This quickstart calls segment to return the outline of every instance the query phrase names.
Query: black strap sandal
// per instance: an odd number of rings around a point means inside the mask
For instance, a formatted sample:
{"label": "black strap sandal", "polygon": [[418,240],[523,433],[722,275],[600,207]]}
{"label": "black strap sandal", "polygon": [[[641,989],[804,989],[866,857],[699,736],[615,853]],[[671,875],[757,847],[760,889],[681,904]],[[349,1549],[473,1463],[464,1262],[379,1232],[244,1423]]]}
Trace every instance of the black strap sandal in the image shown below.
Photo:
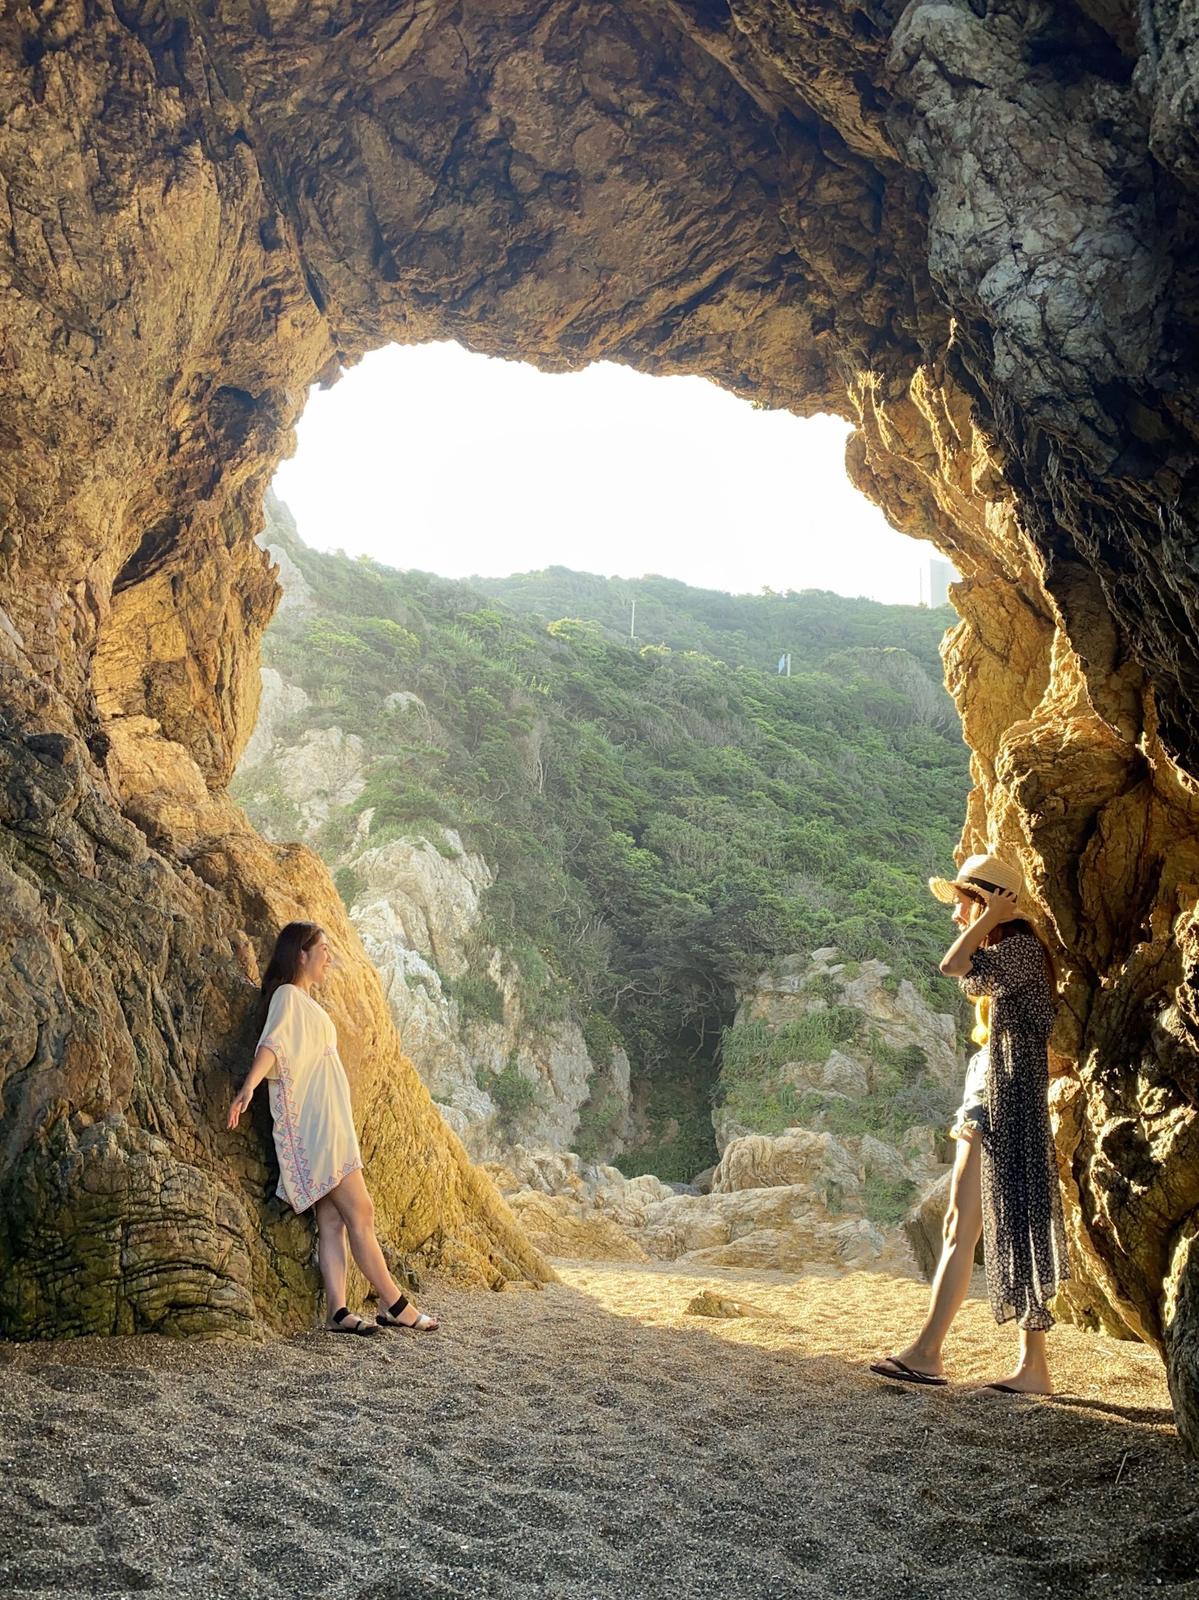
{"label": "black strap sandal", "polygon": [[870,1371],[884,1378],[924,1386],[937,1387],[946,1386],[948,1381],[944,1376],[921,1372],[909,1366],[894,1356],[887,1356],[881,1361],[870,1365]]}
{"label": "black strap sandal", "polygon": [[333,1314],[332,1320],[334,1325],[328,1331],[332,1333],[345,1334],[363,1337],[369,1337],[376,1336],[379,1331],[377,1327],[367,1322],[362,1317],[357,1317],[352,1325],[343,1325],[345,1319],[351,1315],[347,1307],[343,1306]]}
{"label": "black strap sandal", "polygon": [[399,1316],[411,1303],[403,1293],[393,1305],[376,1315],[376,1323],[379,1327],[384,1328],[423,1332],[436,1330],[439,1325],[436,1319],[425,1313],[419,1313],[416,1320],[411,1323],[405,1323],[398,1320]]}

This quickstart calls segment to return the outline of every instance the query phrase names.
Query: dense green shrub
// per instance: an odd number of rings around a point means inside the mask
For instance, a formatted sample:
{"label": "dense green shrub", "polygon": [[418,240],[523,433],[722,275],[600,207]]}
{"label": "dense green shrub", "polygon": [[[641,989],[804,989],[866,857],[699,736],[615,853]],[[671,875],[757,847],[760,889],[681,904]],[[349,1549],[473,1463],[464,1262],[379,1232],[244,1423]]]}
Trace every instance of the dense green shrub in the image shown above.
{"label": "dense green shrub", "polygon": [[540,1106],[541,1098],[537,1084],[520,1072],[515,1060],[510,1059],[499,1074],[479,1073],[478,1078],[479,1086],[489,1094],[496,1107],[495,1124],[502,1137],[509,1139],[516,1138],[532,1112]]}
{"label": "dense green shrub", "polygon": [[907,1179],[887,1180],[874,1172],[866,1177],[863,1192],[865,1214],[870,1220],[885,1226],[893,1225],[901,1221],[914,1203],[918,1192],[916,1184]]}
{"label": "dense green shrub", "polygon": [[443,986],[458,1007],[459,1019],[463,1026],[479,1023],[502,1023],[504,1019],[504,1004],[501,989],[488,974],[469,972],[459,977],[443,981]]}

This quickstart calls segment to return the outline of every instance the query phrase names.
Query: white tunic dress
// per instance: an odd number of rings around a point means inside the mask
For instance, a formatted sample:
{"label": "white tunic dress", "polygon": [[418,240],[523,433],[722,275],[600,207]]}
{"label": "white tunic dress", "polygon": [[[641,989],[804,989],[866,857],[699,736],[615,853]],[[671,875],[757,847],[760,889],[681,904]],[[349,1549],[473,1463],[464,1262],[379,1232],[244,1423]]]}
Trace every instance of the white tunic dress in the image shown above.
{"label": "white tunic dress", "polygon": [[363,1164],[354,1127],[348,1081],[337,1052],[336,1032],[332,1021],[321,1005],[293,984],[282,984],[273,992],[259,1046],[268,1045],[276,1060],[267,1077],[280,1175],[276,1194],[298,1212],[303,1212]]}

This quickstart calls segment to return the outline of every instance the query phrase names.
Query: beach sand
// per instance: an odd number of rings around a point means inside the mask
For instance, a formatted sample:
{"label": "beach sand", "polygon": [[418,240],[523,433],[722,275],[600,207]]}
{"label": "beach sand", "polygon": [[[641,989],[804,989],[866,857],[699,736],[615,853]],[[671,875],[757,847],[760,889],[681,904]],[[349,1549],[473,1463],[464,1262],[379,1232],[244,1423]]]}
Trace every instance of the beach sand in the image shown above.
{"label": "beach sand", "polygon": [[[499,1294],[427,1285],[421,1299],[444,1317],[440,1333],[359,1340],[315,1331],[263,1344],[178,1342],[156,1337],[0,1346],[1,1595],[30,1599],[106,1595],[305,1600],[438,1600],[442,1597],[672,1597],[936,1597],[951,1589],[996,1600],[1034,1596],[1199,1596],[1199,1465],[1184,1457],[1173,1427],[1160,1361],[1147,1349],[1060,1327],[1050,1337],[1060,1395],[1046,1402],[979,1393],[969,1385],[1006,1372],[1016,1342],[976,1296],[964,1308],[947,1353],[955,1386],[933,1391],[876,1380],[864,1366],[873,1355],[902,1343],[921,1318],[928,1288],[916,1279],[871,1272],[819,1276],[559,1262],[560,1284]],[[684,1314],[701,1289],[752,1303],[770,1315],[717,1321]]]}

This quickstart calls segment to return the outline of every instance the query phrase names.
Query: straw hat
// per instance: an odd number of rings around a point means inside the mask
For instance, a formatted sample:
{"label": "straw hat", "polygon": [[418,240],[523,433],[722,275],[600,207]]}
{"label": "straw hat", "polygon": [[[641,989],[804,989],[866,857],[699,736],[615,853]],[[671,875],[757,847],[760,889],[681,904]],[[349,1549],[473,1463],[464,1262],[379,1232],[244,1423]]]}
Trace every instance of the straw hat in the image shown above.
{"label": "straw hat", "polygon": [[928,880],[930,890],[936,898],[946,903],[953,903],[956,888],[996,888],[1008,890],[1022,900],[1024,893],[1024,883],[1020,870],[994,854],[972,854],[962,863],[954,880],[935,877]]}

